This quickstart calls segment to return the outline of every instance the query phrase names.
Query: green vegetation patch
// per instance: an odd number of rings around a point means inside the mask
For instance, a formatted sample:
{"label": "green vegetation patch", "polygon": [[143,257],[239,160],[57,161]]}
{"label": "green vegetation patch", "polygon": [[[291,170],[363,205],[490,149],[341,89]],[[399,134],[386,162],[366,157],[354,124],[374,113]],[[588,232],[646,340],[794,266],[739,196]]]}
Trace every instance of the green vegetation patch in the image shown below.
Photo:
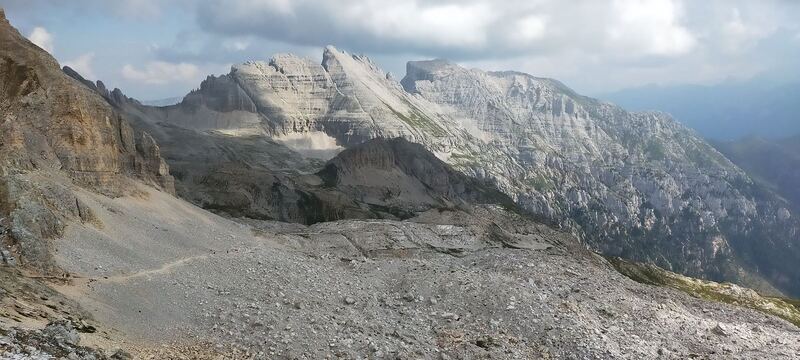
{"label": "green vegetation patch", "polygon": [[608,259],[618,272],[637,282],[649,285],[672,288],[686,293],[694,297],[706,300],[719,302],[752,309],[787,320],[800,328],[800,300],[761,296],[753,290],[726,283],[719,283],[691,278],[664,270],[653,265],[632,262],[616,257],[609,257]]}
{"label": "green vegetation patch", "polygon": [[384,105],[392,111],[396,117],[414,128],[420,129],[436,137],[440,137],[447,136],[447,132],[434,121],[416,109],[413,105],[409,104],[411,110],[410,114],[405,114],[395,109],[388,104],[384,102]]}
{"label": "green vegetation patch", "polygon": [[646,149],[646,153],[651,159],[656,160],[664,160],[666,157],[666,150],[663,144],[660,140],[654,139],[649,141]]}
{"label": "green vegetation patch", "polygon": [[465,165],[472,164],[481,164],[480,159],[476,155],[469,153],[465,153],[453,152],[450,156],[451,159],[456,165],[461,164]]}
{"label": "green vegetation patch", "polygon": [[555,189],[555,185],[549,180],[544,176],[538,173],[535,177],[526,179],[527,184],[535,189],[540,192],[544,192]]}

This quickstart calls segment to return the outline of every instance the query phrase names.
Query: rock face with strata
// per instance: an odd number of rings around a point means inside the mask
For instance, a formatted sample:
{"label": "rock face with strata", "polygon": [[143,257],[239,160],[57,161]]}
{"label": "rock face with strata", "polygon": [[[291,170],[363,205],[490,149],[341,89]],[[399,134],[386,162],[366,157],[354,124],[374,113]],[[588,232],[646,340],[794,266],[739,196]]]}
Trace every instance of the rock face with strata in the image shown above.
{"label": "rock face with strata", "polygon": [[[419,108],[424,106],[386,78],[384,74],[367,58],[350,56],[331,47],[327,47],[321,64],[289,54],[277,55],[268,62],[253,61],[234,66],[229,74],[251,99],[261,115],[265,117],[268,129],[273,135],[294,132],[323,131],[345,144],[359,143],[372,138],[404,136],[413,139],[423,138],[422,131],[440,131],[442,136],[446,135],[444,126],[423,118],[424,112]],[[428,128],[418,126],[415,122],[427,121]],[[403,114],[405,118],[396,115]]]}
{"label": "rock face with strata", "polygon": [[388,77],[368,57],[351,55],[329,46],[324,51],[322,64],[290,54],[278,54],[268,61],[251,61],[233,66],[229,74],[205,79],[198,90],[189,93],[180,104],[161,108],[155,121],[202,131],[216,130],[226,132],[265,134],[277,137],[289,134],[322,132],[332,137],[339,144],[344,146],[356,144],[375,138],[404,137],[414,142],[427,144],[428,148],[437,153],[447,152],[455,146],[471,146],[475,141],[464,141],[471,136],[455,120],[441,112],[437,105],[406,92],[398,82]]}
{"label": "rock face with strata", "polygon": [[[170,192],[174,191],[168,167],[160,155],[159,147],[149,135],[135,130],[102,98],[63,73],[55,59],[20,35],[8,22],[0,10],[0,224],[0,228],[8,229],[0,240],[4,245],[20,252],[22,263],[38,265],[40,269],[48,269],[51,261],[46,242],[60,233],[63,227],[62,221],[65,217],[74,216],[88,221],[90,214],[82,212],[80,202],[70,195],[69,187],[55,180],[63,177],[68,182],[110,194],[125,193],[126,179],[137,178]],[[31,182],[35,177],[42,182]]]}
{"label": "rock face with strata", "polygon": [[[123,95],[113,96],[103,95],[114,107],[139,127],[156,137],[176,178],[177,194],[201,207],[234,217],[294,222],[306,224],[343,219],[362,218],[404,219],[433,208],[468,207],[472,204],[498,203],[510,208],[515,207],[512,200],[492,186],[466,176],[439,159],[422,146],[399,138],[388,139],[378,138],[354,145],[326,162],[313,158],[307,158],[282,142],[260,134],[269,130],[263,128],[257,133],[232,133],[230,128],[210,130],[200,123],[194,130],[168,123],[170,118],[163,117],[164,109],[148,107]],[[182,105],[189,103],[206,104],[193,92]],[[90,83],[85,83],[97,92],[104,87]],[[83,82],[82,76],[65,71]],[[111,94],[120,93],[116,88]]]}
{"label": "rock face with strata", "polygon": [[86,184],[113,187],[114,178],[119,175],[129,175],[142,178],[166,189],[170,188],[170,178],[165,164],[158,161],[158,148],[147,141],[147,135],[136,132],[98,96],[62,73],[55,59],[22,37],[4,18],[0,23],[0,70],[2,90],[3,142],[2,162],[4,166],[21,170],[52,169],[62,170],[74,178]]}

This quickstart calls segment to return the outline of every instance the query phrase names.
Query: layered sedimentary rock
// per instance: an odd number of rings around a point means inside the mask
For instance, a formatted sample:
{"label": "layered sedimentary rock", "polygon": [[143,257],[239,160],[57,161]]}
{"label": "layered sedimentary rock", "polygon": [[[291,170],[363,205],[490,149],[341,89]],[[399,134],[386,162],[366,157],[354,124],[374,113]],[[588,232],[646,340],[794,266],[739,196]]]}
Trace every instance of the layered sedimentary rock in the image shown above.
{"label": "layered sedimentary rock", "polygon": [[50,55],[21,36],[4,18],[0,22],[0,76],[2,91],[3,143],[2,161],[4,166],[22,170],[47,169],[59,169],[86,183],[101,186],[113,186],[114,177],[118,175],[133,175],[170,190],[170,178],[165,163],[159,160],[157,146],[149,140],[147,135],[135,131],[96,94],[77,83],[61,71],[58,64]]}
{"label": "layered sedimentary rock", "polygon": [[180,104],[161,108],[149,108],[147,120],[202,131],[218,131],[237,135],[264,134],[278,138],[283,135],[301,133],[323,133],[333,138],[340,145],[346,146],[360,143],[373,138],[403,137],[415,142],[426,144],[428,148],[437,153],[450,152],[455,146],[466,147],[477,145],[467,130],[462,128],[456,120],[444,114],[438,106],[420,97],[411,95],[366,57],[349,55],[332,47],[326,47],[321,64],[290,54],[277,55],[267,62],[251,61],[233,66],[229,74],[216,77],[212,76],[203,81],[199,89],[188,94]]}
{"label": "layered sedimentary rock", "polygon": [[[266,124],[272,134],[295,132],[323,131],[345,144],[359,143],[372,138],[405,136],[413,140],[430,135],[446,136],[451,135],[439,121],[426,118],[425,108],[429,105],[409,96],[397,84],[390,81],[367,57],[352,57],[329,46],[325,51],[321,64],[289,54],[277,55],[268,62],[250,62],[234,66],[230,75],[251,99],[260,114],[266,118]],[[222,81],[223,77],[209,81]]]}
{"label": "layered sedimentary rock", "polygon": [[[137,178],[170,192],[174,191],[168,167],[160,155],[160,148],[149,135],[135,130],[97,94],[63,73],[55,59],[20,35],[8,22],[0,10],[0,226],[3,245],[19,251],[23,263],[32,263],[46,270],[51,262],[46,239],[59,235],[63,227],[62,219],[72,216],[89,222],[91,215],[82,211],[80,202],[70,195],[70,181],[109,194],[124,194],[126,179]],[[54,179],[66,178],[63,183]]]}

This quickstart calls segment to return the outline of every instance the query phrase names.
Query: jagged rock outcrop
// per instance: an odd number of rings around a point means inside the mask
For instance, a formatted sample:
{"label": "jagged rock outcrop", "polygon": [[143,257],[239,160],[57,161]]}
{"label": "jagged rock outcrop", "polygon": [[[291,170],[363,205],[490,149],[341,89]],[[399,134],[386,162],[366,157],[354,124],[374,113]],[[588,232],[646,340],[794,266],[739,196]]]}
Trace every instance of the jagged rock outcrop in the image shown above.
{"label": "jagged rock outcrop", "polygon": [[[321,64],[289,54],[277,55],[268,62],[253,61],[234,66],[230,74],[217,79],[209,79],[207,88],[211,89],[213,83],[233,80],[255,105],[260,115],[264,117],[270,134],[283,134],[291,132],[323,131],[344,144],[354,144],[378,137],[388,138],[402,136],[415,140],[431,135],[446,137],[451,135],[438,119],[428,119],[425,109],[429,105],[406,94],[400,87],[388,80],[375,64],[365,57],[352,57],[332,47],[326,47]],[[191,99],[198,94],[190,94],[187,98]]]}
{"label": "jagged rock outcrop", "polygon": [[160,155],[159,147],[150,136],[134,129],[98,95],[64,74],[54,58],[19,34],[5,18],[4,13],[0,10],[0,228],[8,229],[0,240],[2,244],[19,252],[22,263],[34,265],[43,270],[52,270],[52,261],[46,240],[58,236],[63,228],[63,220],[68,217],[74,217],[83,221],[90,221],[91,214],[82,210],[80,202],[70,194],[70,182],[110,194],[123,194],[127,189],[126,178],[137,178],[170,192],[174,191],[168,167]]}
{"label": "jagged rock outcrop", "polygon": [[55,59],[20,35],[3,16],[0,26],[0,75],[2,90],[3,144],[2,161],[4,166],[22,170],[57,169],[86,184],[113,188],[114,177],[121,175],[133,175],[165,188],[170,189],[170,179],[165,167],[153,157],[155,149],[150,144],[142,148],[136,148],[146,136],[136,132],[96,94],[81,86],[61,71]]}

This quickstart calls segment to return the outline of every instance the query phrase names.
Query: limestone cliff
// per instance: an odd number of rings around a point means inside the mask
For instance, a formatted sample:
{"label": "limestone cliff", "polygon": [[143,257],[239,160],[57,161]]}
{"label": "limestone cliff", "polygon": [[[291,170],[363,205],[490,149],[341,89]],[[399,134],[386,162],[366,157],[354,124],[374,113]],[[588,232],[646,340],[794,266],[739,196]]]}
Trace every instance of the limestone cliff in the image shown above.
{"label": "limestone cliff", "polygon": [[70,195],[70,182],[108,194],[122,194],[127,190],[126,179],[136,178],[168,191],[174,191],[168,167],[160,155],[159,147],[149,135],[135,130],[97,94],[63,73],[55,59],[46,52],[30,42],[11,26],[0,9],[0,235],[2,244],[17,250],[23,261],[47,269],[50,263],[46,240],[58,235],[63,227],[61,220],[66,216],[73,216],[89,222],[91,216],[81,209],[81,203]]}

